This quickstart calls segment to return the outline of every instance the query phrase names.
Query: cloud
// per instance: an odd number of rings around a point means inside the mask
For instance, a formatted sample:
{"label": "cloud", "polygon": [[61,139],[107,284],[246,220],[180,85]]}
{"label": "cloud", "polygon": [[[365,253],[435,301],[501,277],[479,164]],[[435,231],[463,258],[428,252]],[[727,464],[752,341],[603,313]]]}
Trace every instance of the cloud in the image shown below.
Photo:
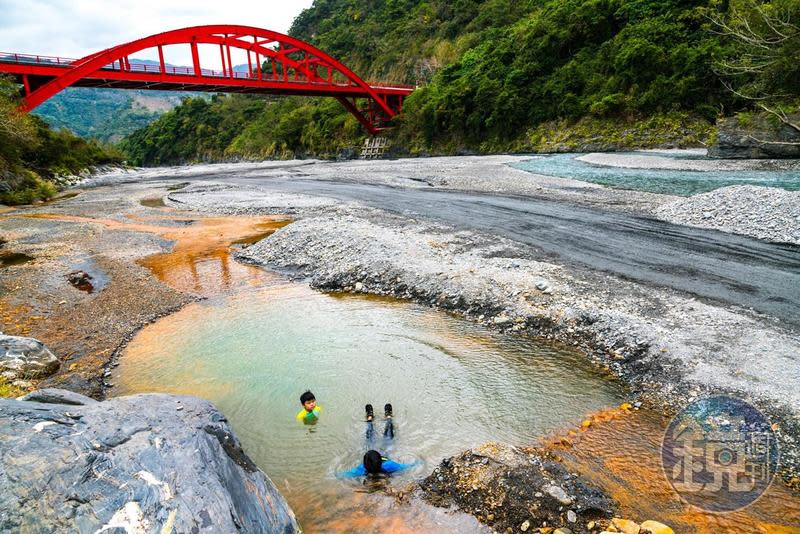
{"label": "cloud", "polygon": [[[115,2],[95,0],[0,0],[0,52],[17,52],[76,58],[125,42],[161,32],[188,26],[212,24],[240,24],[259,27],[286,33],[295,17],[305,8],[311,6],[312,0],[261,0],[257,1],[235,0],[214,1],[186,0],[119,0]],[[168,62],[186,65],[192,64],[188,50],[176,47],[167,58]],[[215,68],[220,58],[204,58],[204,67]]]}

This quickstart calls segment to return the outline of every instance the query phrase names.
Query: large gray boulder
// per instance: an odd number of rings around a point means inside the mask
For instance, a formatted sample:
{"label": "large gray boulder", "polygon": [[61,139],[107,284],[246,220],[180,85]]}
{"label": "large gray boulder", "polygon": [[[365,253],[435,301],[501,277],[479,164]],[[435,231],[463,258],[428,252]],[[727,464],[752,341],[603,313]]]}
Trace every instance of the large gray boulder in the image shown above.
{"label": "large gray boulder", "polygon": [[33,338],[10,336],[0,334],[0,373],[9,380],[24,378],[39,378],[51,375],[58,369],[60,362],[41,342]]}
{"label": "large gray boulder", "polygon": [[[246,456],[223,415],[210,403],[193,397],[158,394],[127,396],[100,402],[68,392],[52,390],[26,397],[44,401],[0,399],[0,532],[37,532],[217,533],[292,533],[300,531],[291,509],[266,475]],[[63,398],[65,404],[53,404]]]}

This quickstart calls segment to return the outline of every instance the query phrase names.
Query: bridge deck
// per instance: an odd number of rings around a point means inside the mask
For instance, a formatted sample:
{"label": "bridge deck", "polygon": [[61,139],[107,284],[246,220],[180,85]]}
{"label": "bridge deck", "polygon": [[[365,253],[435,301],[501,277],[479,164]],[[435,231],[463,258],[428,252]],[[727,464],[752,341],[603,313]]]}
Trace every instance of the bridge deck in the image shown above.
{"label": "bridge deck", "polygon": [[[79,87],[86,87],[180,91],[325,96],[364,97],[366,93],[362,88],[348,81],[342,82],[324,80],[314,81],[264,73],[259,76],[254,72],[201,70],[201,76],[196,76],[192,67],[165,66],[163,73],[160,66],[135,63],[123,66],[116,62],[85,77],[72,85]],[[39,87],[61,75],[72,67],[75,60],[55,57],[0,53],[0,72],[14,76],[21,82],[24,75],[31,88]],[[405,96],[413,92],[415,86],[369,83],[373,90],[384,97],[392,95]]]}

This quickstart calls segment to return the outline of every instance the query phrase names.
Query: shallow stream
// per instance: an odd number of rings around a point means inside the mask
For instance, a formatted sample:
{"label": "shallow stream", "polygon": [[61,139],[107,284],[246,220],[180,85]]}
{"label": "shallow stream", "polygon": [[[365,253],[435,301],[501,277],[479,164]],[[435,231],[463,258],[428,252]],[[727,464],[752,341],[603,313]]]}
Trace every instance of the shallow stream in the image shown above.
{"label": "shallow stream", "polygon": [[[428,506],[416,500],[400,504],[383,492],[371,492],[357,480],[340,480],[336,474],[358,464],[364,451],[363,405],[371,402],[379,415],[385,402],[393,402],[397,435],[391,456],[398,461],[419,461],[419,466],[392,479],[391,488],[401,491],[413,481],[427,475],[443,458],[491,440],[531,446],[551,434],[569,465],[611,492],[627,517],[660,519],[686,531],[726,531],[732,527],[743,532],[793,533],[800,516],[796,497],[776,483],[756,507],[732,516],[698,512],[681,504],[658,468],[658,444],[665,425],[657,416],[617,411],[624,391],[620,384],[594,369],[575,351],[521,336],[499,334],[452,315],[413,304],[383,298],[327,295],[262,269],[232,261],[228,244],[248,245],[284,225],[286,221],[251,218],[213,218],[186,221],[184,216],[164,215],[185,224],[166,228],[139,221],[134,229],[158,233],[176,242],[173,250],[141,261],[165,284],[208,297],[142,330],[129,344],[113,374],[113,395],[158,391],[196,395],[213,401],[227,416],[249,455],[274,481],[296,513],[306,532],[477,532],[486,530],[473,517]],[[293,419],[300,408],[299,395],[310,387],[324,410],[317,426],[304,426]],[[573,431],[587,414],[594,412],[591,428]]]}
{"label": "shallow stream", "polygon": [[[525,445],[568,423],[579,423],[583,414],[620,403],[619,386],[590,369],[577,353],[524,339],[497,334],[455,317],[412,304],[362,297],[334,297],[276,279],[272,286],[194,304],[142,331],[128,347],[114,376],[116,395],[156,390],[192,394],[212,400],[226,414],[250,455],[279,485],[306,529],[330,530],[329,522],[359,513],[353,490],[359,482],[337,480],[335,474],[359,464],[364,451],[364,404],[373,403],[378,414],[386,401],[394,404],[397,433],[393,458],[403,461],[420,460],[420,465],[392,481],[395,486],[427,474],[441,459],[488,441],[496,440]],[[313,390],[323,411],[317,426],[304,426],[293,419],[300,407],[298,397],[307,387]],[[378,431],[384,425],[378,416]]]}
{"label": "shallow stream", "polygon": [[[537,156],[529,160],[511,165],[516,168],[537,174],[574,179],[599,184],[618,189],[629,189],[670,195],[687,196],[710,191],[722,187],[734,185],[756,185],[794,190],[800,190],[800,171],[796,166],[786,169],[738,170],[734,172],[723,170],[685,170],[612,167],[592,164],[579,159],[584,154],[575,153]],[[621,156],[634,155],[639,158],[665,158],[681,160],[715,161],[705,156],[691,153],[651,152],[621,153]]]}

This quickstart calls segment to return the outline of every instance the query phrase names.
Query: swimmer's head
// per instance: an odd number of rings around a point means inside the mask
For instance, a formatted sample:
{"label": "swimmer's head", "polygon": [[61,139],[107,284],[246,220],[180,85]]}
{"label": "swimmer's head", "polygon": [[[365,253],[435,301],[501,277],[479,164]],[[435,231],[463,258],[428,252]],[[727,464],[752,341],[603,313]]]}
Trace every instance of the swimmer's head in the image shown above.
{"label": "swimmer's head", "polygon": [[380,453],[374,450],[369,450],[371,451],[366,452],[363,459],[363,464],[366,471],[370,474],[377,474],[381,472],[382,468],[383,459]]}
{"label": "swimmer's head", "polygon": [[313,411],[316,406],[316,400],[314,394],[310,391],[305,391],[300,397],[300,401],[304,408],[309,412]]}

